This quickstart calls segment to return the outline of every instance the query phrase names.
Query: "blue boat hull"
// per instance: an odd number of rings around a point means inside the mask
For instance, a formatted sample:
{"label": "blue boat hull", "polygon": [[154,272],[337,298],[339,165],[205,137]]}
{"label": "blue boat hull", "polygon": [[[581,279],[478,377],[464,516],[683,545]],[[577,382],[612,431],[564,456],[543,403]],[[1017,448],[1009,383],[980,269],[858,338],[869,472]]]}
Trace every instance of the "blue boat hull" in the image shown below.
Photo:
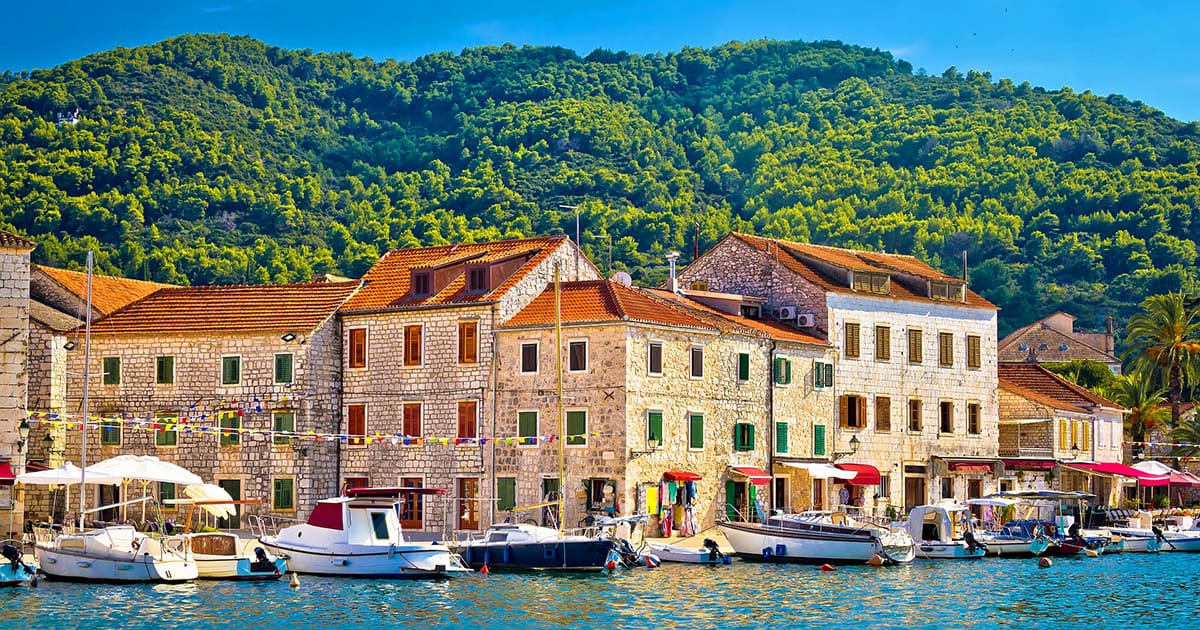
{"label": "blue boat hull", "polygon": [[469,566],[477,570],[486,564],[490,571],[557,570],[576,570],[583,571],[603,569],[614,546],[611,541],[603,540],[506,543],[500,542],[490,544],[464,545],[457,550]]}

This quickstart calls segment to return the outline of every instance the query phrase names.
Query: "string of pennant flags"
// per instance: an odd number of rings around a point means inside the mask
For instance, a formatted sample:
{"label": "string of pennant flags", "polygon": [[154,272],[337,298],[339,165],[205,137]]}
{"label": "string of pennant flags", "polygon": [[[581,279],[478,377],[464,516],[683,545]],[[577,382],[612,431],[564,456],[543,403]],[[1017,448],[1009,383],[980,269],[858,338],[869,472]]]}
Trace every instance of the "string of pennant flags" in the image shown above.
{"label": "string of pennant flags", "polygon": [[[378,432],[367,434],[325,433],[313,431],[290,431],[200,424],[187,418],[87,416],[88,429],[100,430],[111,426],[114,421],[125,427],[150,432],[176,432],[184,434],[209,434],[229,437],[233,435],[323,441],[331,441],[370,444],[386,444],[410,446],[431,445],[435,446],[500,444],[513,446],[551,444],[559,440],[555,434],[531,436],[478,437],[409,436],[401,433],[387,434]],[[28,420],[45,427],[68,429],[81,429],[84,424],[83,415],[76,415],[34,411],[28,413]],[[567,442],[590,437],[600,437],[614,435],[600,431],[566,435]],[[198,420],[204,422],[211,417],[203,413]]]}

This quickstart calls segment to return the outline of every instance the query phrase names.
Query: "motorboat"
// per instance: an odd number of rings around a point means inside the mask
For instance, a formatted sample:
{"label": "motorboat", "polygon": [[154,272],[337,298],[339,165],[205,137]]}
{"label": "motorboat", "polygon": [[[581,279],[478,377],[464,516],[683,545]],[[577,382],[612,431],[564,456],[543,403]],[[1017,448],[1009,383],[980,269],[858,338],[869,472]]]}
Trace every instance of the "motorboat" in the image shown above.
{"label": "motorboat", "polygon": [[976,537],[974,527],[968,507],[957,503],[945,502],[936,504],[916,506],[912,509],[907,520],[906,528],[915,543],[917,555],[922,558],[937,559],[971,559],[983,557],[987,551],[987,546]]}
{"label": "motorboat", "polygon": [[[1150,520],[1148,516],[1143,519],[1139,519],[1138,525],[1149,525],[1149,527],[1140,526],[1120,527],[1103,527],[1102,530],[1124,537],[1129,540],[1150,539],[1158,543],[1159,551],[1172,551],[1195,552],[1200,551],[1200,526],[1188,516],[1170,516],[1164,519],[1163,528],[1152,523],[1140,522]],[[1153,551],[1149,547],[1153,546],[1152,542],[1146,541],[1147,551]]]}
{"label": "motorboat", "polygon": [[688,547],[652,541],[647,541],[646,546],[660,561],[665,562],[715,565],[727,565],[731,563],[731,556],[721,551],[717,543],[711,539],[704,539],[702,547]]}
{"label": "motorboat", "polygon": [[243,539],[233,532],[204,532],[184,534],[189,538],[193,556],[198,568],[198,578],[205,579],[261,580],[270,579],[279,579],[287,570],[287,561],[283,558],[271,555],[254,539]]}
{"label": "motorboat", "polygon": [[585,571],[605,569],[613,553],[619,547],[616,540],[572,534],[564,534],[556,529],[527,524],[500,523],[489,527],[481,538],[465,540],[454,544],[454,549],[471,568],[480,569],[486,565],[490,571],[549,570]]}
{"label": "motorboat", "polygon": [[412,494],[413,488],[360,488],[348,489],[345,496],[319,500],[306,522],[284,528],[276,534],[260,536],[258,540],[268,551],[286,559],[289,570],[299,573],[337,576],[406,579],[450,578],[470,574],[471,570],[458,555],[442,543],[409,541],[405,539],[397,512],[402,496]]}
{"label": "motorboat", "polygon": [[197,579],[198,567],[191,553],[189,540],[183,536],[152,536],[137,531],[130,525],[115,525],[73,534],[56,532],[43,528],[35,528],[35,554],[41,571],[52,578],[77,581],[100,582],[178,582]]}
{"label": "motorboat", "polygon": [[[18,586],[32,581],[36,576],[36,568],[24,562],[22,551],[13,545],[6,543],[0,546],[0,554],[7,562],[0,563],[0,587]],[[20,541],[12,541],[18,543]]]}
{"label": "motorboat", "polygon": [[912,538],[904,531],[893,530],[881,524],[855,521],[842,512],[811,511],[795,514],[777,514],[769,516],[765,523],[754,523],[722,521],[717,524],[737,556],[746,560],[769,562],[808,563],[861,563],[898,564],[912,561],[915,551]]}

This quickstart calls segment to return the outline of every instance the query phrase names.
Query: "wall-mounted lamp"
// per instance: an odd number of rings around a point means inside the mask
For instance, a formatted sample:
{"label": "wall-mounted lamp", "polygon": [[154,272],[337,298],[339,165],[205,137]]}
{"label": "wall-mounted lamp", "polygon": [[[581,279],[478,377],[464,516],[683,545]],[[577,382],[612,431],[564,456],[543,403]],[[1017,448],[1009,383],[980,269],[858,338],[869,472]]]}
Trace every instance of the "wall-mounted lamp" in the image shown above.
{"label": "wall-mounted lamp", "polygon": [[290,342],[296,339],[297,335],[289,332],[281,336],[281,340],[285,342]]}
{"label": "wall-mounted lamp", "polygon": [[647,450],[630,450],[629,461],[639,457],[653,453],[657,451],[660,445],[660,440],[652,438],[647,439]]}
{"label": "wall-mounted lamp", "polygon": [[304,444],[299,437],[292,437],[290,440],[290,444],[293,452],[302,458],[307,457],[309,450],[308,445]]}
{"label": "wall-mounted lamp", "polygon": [[855,434],[849,441],[849,451],[839,452],[834,452],[834,458],[852,455],[856,453],[861,443]]}
{"label": "wall-mounted lamp", "polygon": [[77,346],[76,342],[72,341],[69,341],[63,345],[63,348],[68,351],[74,350]]}
{"label": "wall-mounted lamp", "polygon": [[16,443],[16,453],[23,453],[27,444],[31,428],[27,420],[28,419],[23,419],[18,427],[18,439]]}
{"label": "wall-mounted lamp", "polygon": [[50,455],[62,455],[65,453],[65,449],[61,448],[55,448],[56,441],[53,435],[48,432],[43,439],[43,443],[47,449],[47,450]]}

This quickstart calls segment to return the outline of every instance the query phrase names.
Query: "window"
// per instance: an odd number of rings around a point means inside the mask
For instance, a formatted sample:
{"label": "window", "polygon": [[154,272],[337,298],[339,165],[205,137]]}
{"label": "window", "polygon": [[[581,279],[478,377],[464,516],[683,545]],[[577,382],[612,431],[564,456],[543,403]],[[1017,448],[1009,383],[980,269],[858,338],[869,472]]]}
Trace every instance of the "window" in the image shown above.
{"label": "window", "polygon": [[521,373],[525,374],[538,373],[538,345],[535,341],[534,343],[523,343],[521,346]]}
{"label": "window", "polygon": [[177,446],[178,442],[178,434],[177,429],[178,419],[174,414],[166,413],[161,413],[156,415],[155,430],[155,442],[156,446]]}
{"label": "window", "polygon": [[813,438],[813,456],[824,456],[826,453],[826,446],[825,425],[814,425]]}
{"label": "window", "polygon": [[[744,382],[749,381],[750,375],[750,355],[747,353],[738,353],[738,380]],[[780,359],[776,359],[777,364]]]}
{"label": "window", "polygon": [[274,355],[274,382],[277,384],[288,384],[293,382],[293,353],[281,353]]}
{"label": "window", "polygon": [[364,328],[349,329],[349,359],[348,366],[351,368],[365,368],[367,360],[367,330]]}
{"label": "window", "polygon": [[690,347],[690,378],[703,378],[704,370],[704,351],[702,347]]}
{"label": "window", "polygon": [[402,406],[402,432],[405,437],[422,437],[422,407],[421,403],[404,403]]}
{"label": "window", "polygon": [[122,421],[118,418],[112,418],[106,417],[101,419],[100,424],[101,428],[100,435],[100,444],[103,446],[117,446],[121,445],[121,439],[122,435],[121,430]]}
{"label": "window", "polygon": [[516,507],[516,479],[512,477],[501,477],[497,479],[497,509],[500,511],[508,511]]}
{"label": "window", "polygon": [[475,364],[478,360],[478,322],[472,321],[458,322],[458,364]]}
{"label": "window", "polygon": [[981,433],[980,418],[981,409],[979,403],[967,403],[967,420],[968,424],[967,428],[968,434],[977,435]]}
{"label": "window", "polygon": [[974,335],[967,335],[967,367],[970,369],[979,369],[981,366],[981,347],[980,349],[981,337]]}
{"label": "window", "polygon": [[885,471],[881,471],[880,480],[877,493],[885,502],[890,496],[890,472]]}
{"label": "window", "polygon": [[778,454],[784,454],[788,453],[788,438],[789,424],[786,422],[776,422],[775,439],[775,452]]}
{"label": "window", "polygon": [[272,507],[273,510],[291,510],[295,509],[294,489],[294,480],[290,478],[277,478],[273,480]]}
{"label": "window", "polygon": [[1091,440],[1092,423],[1087,421],[1081,421],[1080,428],[1080,439],[1079,448],[1085,453],[1090,452]]}
{"label": "window", "polygon": [[940,480],[941,486],[941,498],[946,499],[954,499],[953,484],[953,477],[944,477]]}
{"label": "window", "polygon": [[923,334],[922,330],[916,329],[908,329],[908,351],[910,364],[921,364],[923,361]]}
{"label": "window", "polygon": [[414,272],[412,279],[412,294],[416,297],[427,296],[431,294],[431,274],[428,272]]}
{"label": "window", "polygon": [[351,404],[347,406],[347,433],[349,437],[349,444],[354,445],[361,445],[365,443],[365,437],[367,432],[366,411],[366,404]]}
{"label": "window", "polygon": [[219,446],[236,446],[240,445],[241,416],[238,411],[229,410],[219,412],[218,416],[219,440]]}
{"label": "window", "polygon": [[294,411],[274,411],[272,415],[272,430],[273,432],[272,443],[276,445],[286,445],[290,444],[291,437],[295,432],[295,415]]}
{"label": "window", "polygon": [[814,388],[827,388],[833,386],[833,364],[816,361],[814,365],[813,373],[814,377]]}
{"label": "window", "polygon": [[940,412],[940,416],[939,433],[954,433],[954,420],[953,416],[954,404],[950,401],[941,401],[939,406]]}
{"label": "window", "polygon": [[953,333],[943,332],[939,334],[939,365],[942,367],[953,367]]}
{"label": "window", "polygon": [[647,415],[647,434],[646,434],[648,445],[651,441],[660,447],[663,443],[663,415],[661,411],[650,411]]}
{"label": "window", "polygon": [[405,353],[403,365],[407,366],[420,366],[422,363],[422,325],[409,325],[404,327],[404,341]]}
{"label": "window", "polygon": [[875,358],[879,361],[890,361],[891,351],[890,327],[886,326],[876,326],[875,331]]}
{"label": "window", "polygon": [[739,451],[748,451],[754,449],[754,440],[755,428],[753,424],[747,423],[735,423],[734,428],[734,450]]}
{"label": "window", "polygon": [[587,340],[579,340],[568,342],[568,371],[573,372],[582,372],[587,370]]}
{"label": "window", "polygon": [[586,411],[566,411],[566,433],[567,435],[566,446],[587,446],[587,415]]}
{"label": "window", "polygon": [[457,410],[457,438],[478,438],[478,401],[470,400],[465,401],[458,401]]}
{"label": "window", "polygon": [[708,291],[708,285],[707,281],[698,280],[690,282],[689,289],[697,291]]}
{"label": "window", "polygon": [[930,282],[931,299],[935,300],[952,301],[964,301],[963,291],[965,284],[954,282]]}
{"label": "window", "polygon": [[169,510],[173,510],[177,509],[175,505],[169,502],[176,500],[176,484],[169,482],[158,482],[158,499],[162,509]]}
{"label": "window", "polygon": [[468,273],[468,291],[474,293],[485,293],[488,289],[488,277],[487,268],[483,267],[470,269]]}
{"label": "window", "polygon": [[857,323],[848,323],[845,324],[844,337],[844,356],[848,358],[858,358],[860,355],[860,325]]}
{"label": "window", "polygon": [[1066,450],[1071,448],[1072,442],[1072,425],[1070,420],[1064,418],[1060,419],[1059,434],[1060,439],[1059,444],[1060,449]]}
{"label": "window", "polygon": [[518,437],[527,439],[526,443],[534,443],[527,440],[536,440],[538,433],[538,411],[523,411],[518,413]]}
{"label": "window", "polygon": [[689,416],[689,449],[703,449],[704,443],[704,417],[700,414],[693,414]]}
{"label": "window", "polygon": [[856,291],[863,291],[880,294],[885,294],[889,293],[889,283],[890,277],[882,274],[875,274],[858,272],[854,272],[852,288]]}
{"label": "window", "polygon": [[240,356],[223,356],[221,366],[221,385],[238,385],[240,382]]}
{"label": "window", "polygon": [[908,430],[911,432],[922,432],[922,403],[920,399],[909,399],[908,404]]}
{"label": "window", "polygon": [[160,356],[156,358],[156,384],[163,385],[174,384],[174,356]]}
{"label": "window", "polygon": [[880,396],[876,396],[875,401],[875,430],[878,432],[891,432],[891,414],[890,397]]}
{"label": "window", "polygon": [[841,426],[847,428],[861,428],[865,427],[866,412],[866,401],[865,397],[853,395],[844,395],[840,397],[840,416]]}
{"label": "window", "polygon": [[663,367],[662,358],[663,346],[661,342],[651,342],[648,346],[648,375],[661,376],[663,373]]}
{"label": "window", "polygon": [[105,357],[102,362],[103,366],[103,374],[102,383],[105,385],[120,385],[120,357]]}
{"label": "window", "polygon": [[791,367],[790,360],[782,357],[776,357],[774,361],[774,382],[781,385],[791,383]]}

